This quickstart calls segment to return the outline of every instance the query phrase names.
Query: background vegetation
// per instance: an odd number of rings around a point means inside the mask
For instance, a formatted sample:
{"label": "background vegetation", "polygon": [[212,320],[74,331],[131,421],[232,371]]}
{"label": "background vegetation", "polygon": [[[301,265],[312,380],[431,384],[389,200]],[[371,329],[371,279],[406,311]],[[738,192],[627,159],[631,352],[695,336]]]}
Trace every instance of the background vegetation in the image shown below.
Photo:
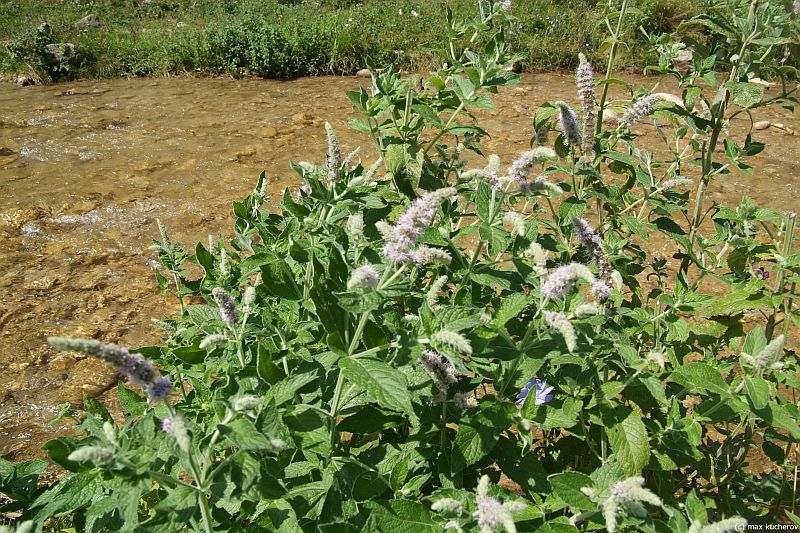
{"label": "background vegetation", "polygon": [[[0,74],[28,74],[44,81],[90,77],[165,75],[175,73],[253,75],[278,78],[322,74],[351,74],[369,65],[389,65],[408,70],[425,70],[435,67],[445,55],[439,49],[448,38],[443,24],[445,5],[464,15],[477,15],[477,3],[470,0],[359,0],[115,0],[102,2],[91,0],[18,0],[0,3]],[[606,3],[593,0],[514,0],[511,48],[523,56],[520,66],[526,70],[539,71],[576,67],[577,53],[585,52],[591,60],[599,60],[598,49],[606,29],[603,23]],[[643,39],[637,29],[641,24],[650,32],[672,33],[681,21],[702,11],[703,2],[684,0],[644,0],[636,4],[639,12],[626,21],[627,39]],[[75,42],[78,55],[70,64],[53,67],[45,62],[43,48],[47,43]],[[633,46],[620,51],[620,66],[644,66],[648,47]],[[84,31],[76,29],[75,23],[87,14],[99,15],[102,26]]]}

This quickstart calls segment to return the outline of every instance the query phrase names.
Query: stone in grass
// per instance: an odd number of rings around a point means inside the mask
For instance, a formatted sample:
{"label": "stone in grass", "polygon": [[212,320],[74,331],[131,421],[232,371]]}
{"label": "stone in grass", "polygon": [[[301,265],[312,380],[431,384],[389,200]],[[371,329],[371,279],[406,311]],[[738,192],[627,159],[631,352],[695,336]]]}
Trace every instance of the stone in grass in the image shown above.
{"label": "stone in grass", "polygon": [[78,21],[75,25],[78,31],[86,31],[93,28],[97,28],[103,25],[99,16],[95,14],[89,14]]}
{"label": "stone in grass", "polygon": [[45,46],[44,53],[45,59],[48,65],[55,67],[70,63],[77,57],[77,53],[76,46],[72,43],[53,43]]}

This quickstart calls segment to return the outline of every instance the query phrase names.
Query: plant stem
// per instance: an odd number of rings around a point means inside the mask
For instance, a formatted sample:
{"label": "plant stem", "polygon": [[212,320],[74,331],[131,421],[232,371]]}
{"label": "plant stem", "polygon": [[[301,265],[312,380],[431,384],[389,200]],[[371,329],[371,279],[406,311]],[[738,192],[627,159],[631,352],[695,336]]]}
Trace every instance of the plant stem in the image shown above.
{"label": "plant stem", "polygon": [[[791,212],[788,217],[783,246],[781,253],[784,258],[788,256],[791,252],[791,246],[794,235],[797,213]],[[776,318],[778,307],[775,307],[767,322],[765,334],[768,343],[771,340],[774,333]],[[780,294],[784,292],[785,268],[781,268],[778,275],[775,291]],[[784,304],[784,333],[787,329],[788,315],[787,309],[791,307],[791,304],[788,305]],[[789,300],[791,300],[791,293],[789,293]]]}
{"label": "plant stem", "polygon": [[[612,32],[612,42],[605,76],[605,80],[610,79],[613,71],[618,45],[620,41],[619,37],[622,32],[622,28],[628,5],[628,0],[623,0],[618,16],[616,31]],[[603,117],[605,105],[609,89],[609,84],[605,83],[598,109],[598,114],[595,129],[595,134],[598,135],[602,132]],[[598,160],[598,166],[601,160]]]}
{"label": "plant stem", "polygon": [[[446,124],[428,145],[424,151],[422,155],[426,155],[435,145],[441,137],[445,135],[455,119],[462,110],[466,107],[466,103],[463,100],[458,107],[454,112]],[[474,92],[472,93],[465,98],[470,98]]]}

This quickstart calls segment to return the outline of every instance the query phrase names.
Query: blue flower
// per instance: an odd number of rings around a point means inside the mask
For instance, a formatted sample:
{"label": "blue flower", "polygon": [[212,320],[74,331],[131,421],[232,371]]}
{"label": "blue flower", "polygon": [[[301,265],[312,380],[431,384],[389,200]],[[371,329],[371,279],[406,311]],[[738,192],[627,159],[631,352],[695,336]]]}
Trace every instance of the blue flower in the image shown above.
{"label": "blue flower", "polygon": [[542,405],[552,400],[554,387],[547,387],[547,382],[534,377],[520,390],[517,396],[517,400],[516,404],[521,407],[524,403],[530,392],[534,389],[535,397],[535,405]]}

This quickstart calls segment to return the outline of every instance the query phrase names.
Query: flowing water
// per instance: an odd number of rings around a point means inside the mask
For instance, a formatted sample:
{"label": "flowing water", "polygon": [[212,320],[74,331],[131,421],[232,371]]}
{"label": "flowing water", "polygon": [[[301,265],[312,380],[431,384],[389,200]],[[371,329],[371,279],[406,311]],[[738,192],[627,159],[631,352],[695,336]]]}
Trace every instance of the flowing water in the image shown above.
{"label": "flowing water", "polygon": [[[170,78],[78,82],[64,85],[33,87],[0,86],[0,369],[0,455],[21,459],[41,455],[40,444],[66,428],[47,425],[64,402],[79,405],[85,393],[104,397],[116,382],[113,371],[104,363],[51,349],[44,342],[47,335],[88,337],[135,346],[156,341],[151,321],[178,310],[174,299],[160,294],[152,273],[155,256],[148,248],[156,234],[155,217],[163,219],[174,239],[190,245],[211,235],[230,234],[230,202],[245,197],[262,169],[270,177],[272,194],[296,182],[288,165],[289,159],[323,162],[325,145],[324,121],[332,122],[346,151],[363,144],[362,156],[367,167],[375,159],[368,137],[354,132],[345,123],[351,107],[343,94],[366,80],[354,78],[313,78],[287,81]],[[774,127],[753,133],[755,140],[766,142],[766,151],[755,159],[756,175],[732,175],[714,183],[712,198],[736,204],[744,193],[762,205],[784,210],[800,208],[797,196],[800,180],[798,138]],[[481,114],[481,125],[493,136],[482,144],[484,153],[498,153],[506,164],[528,147],[534,110],[546,100],[575,101],[574,83],[569,75],[525,75],[521,83],[496,96],[497,109]],[[790,111],[778,108],[757,114],[754,120],[769,120],[800,131],[800,124]],[[652,87],[653,79],[631,78],[632,82]],[[743,116],[732,133],[743,129]]]}

